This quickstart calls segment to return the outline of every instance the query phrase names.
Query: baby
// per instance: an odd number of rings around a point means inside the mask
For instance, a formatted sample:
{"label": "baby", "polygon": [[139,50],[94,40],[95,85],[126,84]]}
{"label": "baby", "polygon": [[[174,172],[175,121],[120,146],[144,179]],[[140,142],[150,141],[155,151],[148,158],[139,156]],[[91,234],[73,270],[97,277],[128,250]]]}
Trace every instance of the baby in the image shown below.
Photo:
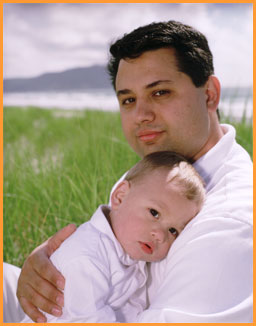
{"label": "baby", "polygon": [[[193,167],[181,156],[173,152],[154,152],[146,156],[129,171],[123,180],[115,188],[111,195],[111,207],[102,204],[96,211],[89,222],[82,224],[72,236],[62,244],[60,248],[51,256],[51,260],[64,276],[66,280],[64,295],[65,299],[62,317],[47,316],[48,322],[134,322],[139,313],[147,308],[147,292],[146,287],[147,275],[147,262],[155,262],[165,258],[172,244],[192,218],[198,213],[202,206],[205,196],[205,192],[202,180]],[[32,322],[28,317],[21,322]]]}

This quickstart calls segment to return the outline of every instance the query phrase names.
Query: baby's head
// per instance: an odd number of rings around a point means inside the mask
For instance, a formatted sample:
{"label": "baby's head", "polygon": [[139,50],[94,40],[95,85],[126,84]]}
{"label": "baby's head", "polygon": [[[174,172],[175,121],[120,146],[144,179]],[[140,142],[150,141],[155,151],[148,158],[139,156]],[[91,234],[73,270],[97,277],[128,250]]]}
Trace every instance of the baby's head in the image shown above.
{"label": "baby's head", "polygon": [[111,204],[110,221],[114,234],[124,249],[133,259],[151,262],[161,260],[166,256],[171,245],[190,220],[198,213],[202,206],[205,196],[205,192],[202,180],[191,164],[182,156],[173,152],[163,151],[165,152],[155,152],[146,156],[129,171],[124,180],[118,184],[111,197]]}

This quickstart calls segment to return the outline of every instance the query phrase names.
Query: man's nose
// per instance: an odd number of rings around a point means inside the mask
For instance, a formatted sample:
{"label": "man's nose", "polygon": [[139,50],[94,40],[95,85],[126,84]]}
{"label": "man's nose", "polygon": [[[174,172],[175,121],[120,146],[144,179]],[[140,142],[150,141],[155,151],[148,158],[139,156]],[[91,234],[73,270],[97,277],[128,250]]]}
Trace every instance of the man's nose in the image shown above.
{"label": "man's nose", "polygon": [[167,236],[167,231],[162,228],[158,227],[160,228],[155,228],[151,231],[151,235],[154,240],[160,242],[158,243],[162,243],[166,240]]}
{"label": "man's nose", "polygon": [[146,122],[152,122],[155,118],[155,114],[153,106],[153,104],[149,102],[151,101],[141,100],[137,100],[135,114],[135,119],[138,124],[140,124]]}

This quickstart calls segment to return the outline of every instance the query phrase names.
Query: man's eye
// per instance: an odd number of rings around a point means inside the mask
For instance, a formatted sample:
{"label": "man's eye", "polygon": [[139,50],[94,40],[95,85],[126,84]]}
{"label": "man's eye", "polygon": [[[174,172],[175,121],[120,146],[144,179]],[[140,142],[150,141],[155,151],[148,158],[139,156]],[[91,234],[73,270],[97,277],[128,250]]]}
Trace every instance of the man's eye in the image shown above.
{"label": "man's eye", "polygon": [[165,94],[169,94],[171,92],[167,90],[160,90],[154,93],[155,96],[160,96]]}
{"label": "man's eye", "polygon": [[122,102],[123,105],[127,105],[132,103],[136,101],[135,100],[134,98],[126,98],[128,99],[124,99]]}
{"label": "man's eye", "polygon": [[176,229],[172,227],[172,228],[169,229],[169,232],[176,237],[180,234],[179,233]]}
{"label": "man's eye", "polygon": [[159,213],[155,210],[154,209],[150,209],[150,212],[153,217],[158,218],[159,217]]}

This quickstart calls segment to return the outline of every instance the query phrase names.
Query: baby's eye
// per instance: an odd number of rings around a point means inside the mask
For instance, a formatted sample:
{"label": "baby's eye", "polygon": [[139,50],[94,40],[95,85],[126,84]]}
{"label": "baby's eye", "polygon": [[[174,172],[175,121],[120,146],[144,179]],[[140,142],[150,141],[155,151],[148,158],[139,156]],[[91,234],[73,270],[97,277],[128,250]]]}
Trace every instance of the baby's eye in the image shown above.
{"label": "baby's eye", "polygon": [[180,234],[179,233],[176,229],[172,227],[172,228],[169,229],[169,232],[176,237]]}
{"label": "baby's eye", "polygon": [[153,217],[158,218],[159,217],[159,213],[154,209],[150,209],[150,212]]}

